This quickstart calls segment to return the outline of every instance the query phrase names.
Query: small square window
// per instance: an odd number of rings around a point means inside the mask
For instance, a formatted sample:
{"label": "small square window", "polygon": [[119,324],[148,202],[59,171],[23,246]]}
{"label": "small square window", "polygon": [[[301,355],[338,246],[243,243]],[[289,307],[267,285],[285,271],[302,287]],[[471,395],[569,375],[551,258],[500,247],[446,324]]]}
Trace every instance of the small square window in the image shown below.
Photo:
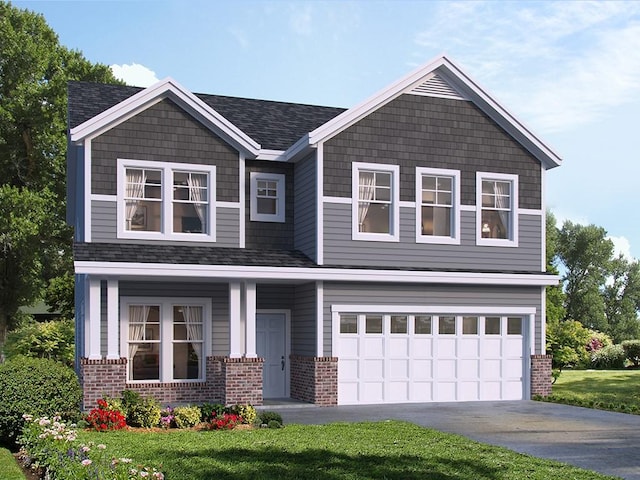
{"label": "small square window", "polygon": [[463,335],[478,335],[478,317],[463,317],[462,323],[463,331]]}
{"label": "small square window", "polygon": [[455,316],[439,316],[439,334],[448,335],[456,335],[456,320]]}
{"label": "small square window", "polygon": [[379,334],[383,333],[383,319],[381,315],[367,315],[365,321],[365,333],[370,334]]}
{"label": "small square window", "polygon": [[522,318],[516,317],[509,317],[507,320],[507,335],[522,335]]}
{"label": "small square window", "polygon": [[407,329],[408,325],[406,316],[391,316],[391,334],[407,334],[408,330]]}
{"label": "small square window", "polygon": [[274,222],[285,223],[285,175],[259,172],[250,172],[250,221]]}
{"label": "small square window", "polygon": [[432,316],[421,316],[417,315],[415,317],[414,330],[415,334],[424,335],[430,335],[432,332]]}
{"label": "small square window", "polygon": [[501,331],[501,317],[485,317],[485,335],[500,335]]}
{"label": "small square window", "polygon": [[340,334],[358,334],[358,328],[357,315],[340,315]]}

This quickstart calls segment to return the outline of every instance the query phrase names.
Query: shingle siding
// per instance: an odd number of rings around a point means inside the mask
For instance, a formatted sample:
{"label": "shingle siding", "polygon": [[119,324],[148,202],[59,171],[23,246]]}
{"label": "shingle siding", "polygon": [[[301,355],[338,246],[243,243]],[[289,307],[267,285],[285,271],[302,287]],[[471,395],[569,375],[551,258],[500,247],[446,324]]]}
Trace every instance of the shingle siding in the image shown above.
{"label": "shingle siding", "polygon": [[412,95],[402,95],[390,103],[382,107],[326,142],[324,146],[324,194],[328,196],[351,197],[351,163],[355,161],[400,165],[400,200],[405,201],[415,201],[415,166],[456,169],[461,171],[461,201],[463,205],[476,205],[476,171],[515,174],[519,176],[519,199],[521,208],[541,209],[541,170],[540,163],[494,122],[470,102],[458,100]]}
{"label": "shingle siding", "polygon": [[220,201],[239,202],[239,154],[220,138],[201,124],[170,100],[164,100],[97,137],[92,142],[91,175],[91,190],[93,194],[115,195],[117,191],[117,158],[139,160],[216,165],[216,199]]}

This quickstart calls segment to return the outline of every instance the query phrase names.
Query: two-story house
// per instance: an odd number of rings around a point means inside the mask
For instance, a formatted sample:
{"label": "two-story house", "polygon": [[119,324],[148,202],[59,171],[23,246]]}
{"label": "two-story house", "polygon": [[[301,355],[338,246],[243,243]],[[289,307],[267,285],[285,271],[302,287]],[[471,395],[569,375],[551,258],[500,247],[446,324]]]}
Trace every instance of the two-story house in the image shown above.
{"label": "two-story house", "polygon": [[545,286],[557,283],[557,277],[545,273],[544,173],[562,160],[450,60],[441,56],[352,108],[342,109],[191,93],[170,78],[148,88],[72,82],[69,86],[68,218],[75,228],[77,366],[84,391],[84,406],[89,409],[103,394],[117,395],[125,388],[152,395],[164,403],[188,402],[261,403],[268,398],[292,398],[323,405],[374,403],[521,399],[550,392],[550,359],[545,353]]}

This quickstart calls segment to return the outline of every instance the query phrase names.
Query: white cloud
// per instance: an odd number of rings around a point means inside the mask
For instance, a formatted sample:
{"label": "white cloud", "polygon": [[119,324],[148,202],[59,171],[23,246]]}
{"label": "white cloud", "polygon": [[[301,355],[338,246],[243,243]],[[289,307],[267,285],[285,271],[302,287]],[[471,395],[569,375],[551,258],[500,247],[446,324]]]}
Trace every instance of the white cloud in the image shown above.
{"label": "white cloud", "polygon": [[626,237],[622,236],[619,237],[611,236],[606,237],[613,242],[614,248],[614,256],[617,257],[621,255],[626,259],[632,261],[634,259],[631,253],[631,246],[629,241]]}
{"label": "white cloud", "polygon": [[135,63],[127,64],[119,65],[115,64],[110,66],[111,69],[115,77],[126,82],[126,84],[134,86],[145,87],[151,86],[159,81],[154,71],[142,65]]}

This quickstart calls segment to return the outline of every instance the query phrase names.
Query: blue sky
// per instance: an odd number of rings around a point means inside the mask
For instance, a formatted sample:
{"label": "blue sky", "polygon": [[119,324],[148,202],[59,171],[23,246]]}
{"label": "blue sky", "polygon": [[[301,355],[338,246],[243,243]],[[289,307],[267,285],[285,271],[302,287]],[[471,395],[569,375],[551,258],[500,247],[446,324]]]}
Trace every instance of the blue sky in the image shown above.
{"label": "blue sky", "polygon": [[375,1],[163,1],[48,1],[13,1],[13,5],[41,13],[66,47],[81,50],[90,61],[108,64],[130,84],[144,86],[169,76],[196,92],[346,107],[353,106],[437,55],[445,53],[565,160],[562,166],[547,173],[546,204],[562,220],[590,223],[605,227],[619,251],[636,258],[640,257],[640,53],[640,1],[607,2]]}

